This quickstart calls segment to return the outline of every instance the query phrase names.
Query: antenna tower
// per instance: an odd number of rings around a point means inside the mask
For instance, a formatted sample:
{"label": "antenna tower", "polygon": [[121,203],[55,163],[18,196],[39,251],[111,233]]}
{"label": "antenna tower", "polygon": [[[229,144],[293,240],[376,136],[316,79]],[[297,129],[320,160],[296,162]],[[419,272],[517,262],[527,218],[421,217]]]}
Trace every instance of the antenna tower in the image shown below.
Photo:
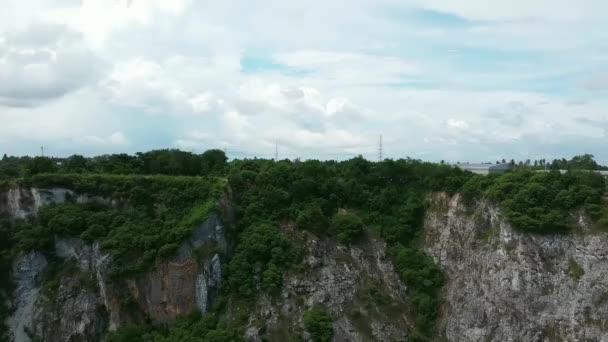
{"label": "antenna tower", "polygon": [[378,161],[383,161],[383,138],[382,133],[379,137],[378,152]]}
{"label": "antenna tower", "polygon": [[44,157],[44,146],[39,147],[41,148],[41,156]]}
{"label": "antenna tower", "polygon": [[275,161],[278,161],[278,143],[279,142],[275,141]]}

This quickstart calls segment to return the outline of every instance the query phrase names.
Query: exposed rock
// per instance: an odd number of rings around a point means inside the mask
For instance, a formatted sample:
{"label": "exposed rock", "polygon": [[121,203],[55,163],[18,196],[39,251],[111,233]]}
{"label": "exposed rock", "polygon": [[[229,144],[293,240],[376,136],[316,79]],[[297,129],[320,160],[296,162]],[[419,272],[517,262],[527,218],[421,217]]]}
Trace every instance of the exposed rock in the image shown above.
{"label": "exposed rock", "polygon": [[197,249],[209,244],[216,246],[221,250],[226,250],[227,245],[222,222],[217,214],[211,214],[208,218],[195,229],[190,238],[182,243],[179,248],[175,261],[178,262],[187,260],[193,257],[193,254]]}
{"label": "exposed rock", "polygon": [[[177,257],[172,261],[162,262],[153,270],[137,278],[126,280],[127,287],[108,286],[108,271],[111,264],[110,255],[102,254],[98,243],[90,245],[79,239],[74,238],[66,239],[57,239],[55,245],[55,253],[62,258],[75,260],[82,271],[93,274],[98,287],[100,301],[107,311],[108,319],[108,330],[113,331],[126,323],[138,321],[142,319],[149,319],[155,323],[167,323],[198,310],[205,313],[215,298],[221,283],[221,263],[219,254],[215,254],[211,257],[198,260],[194,252],[194,246],[200,247],[207,243],[213,243],[224,238],[216,233],[222,230],[221,223],[216,215],[212,215],[201,227],[213,227],[213,235],[201,234],[199,228],[188,241],[190,258],[184,260],[182,255]],[[126,312],[123,302],[129,296],[135,301],[141,314],[133,318],[131,312]],[[125,297],[125,288],[129,295]]]}
{"label": "exposed rock", "polygon": [[[228,246],[223,223],[218,215],[213,214],[195,230],[190,238],[182,244],[175,258],[157,265],[156,269],[134,279],[127,279],[109,284],[108,276],[112,261],[110,256],[102,252],[99,243],[89,244],[78,238],[55,239],[55,255],[65,260],[71,259],[76,263],[83,278],[88,280],[85,285],[78,276],[64,276],[60,278],[58,288],[50,292],[41,288],[41,275],[47,268],[46,258],[40,253],[32,252],[15,261],[13,275],[16,286],[12,302],[13,313],[9,320],[9,327],[15,341],[30,341],[32,335],[47,341],[98,341],[108,331],[113,331],[127,323],[141,323],[144,319],[157,323],[167,323],[198,310],[206,312],[216,297],[222,278],[222,255],[226,255]],[[24,218],[35,215],[42,206],[54,203],[63,203],[71,196],[76,196],[68,189],[30,189],[14,188],[0,194],[0,212],[7,212],[12,218]],[[80,194],[72,199],[78,202],[97,202],[115,206],[119,205],[118,201]],[[223,196],[219,205],[222,215],[232,215],[228,196]],[[130,312],[124,302],[127,297],[132,297],[137,308],[137,313]]]}
{"label": "exposed rock", "polygon": [[440,320],[440,330],[449,341],[608,341],[608,238],[607,234],[577,233],[565,235],[534,235],[517,231],[501,217],[499,210],[485,202],[479,203],[470,214],[458,196],[439,195],[434,197],[433,208],[427,213],[426,226],[426,249],[441,266],[446,275],[445,301]]}
{"label": "exposed rock", "polygon": [[13,298],[12,305],[14,312],[9,318],[7,322],[13,338],[14,342],[27,342],[31,340],[30,336],[35,307],[37,301],[39,296],[41,283],[41,277],[48,265],[46,258],[41,253],[35,252],[31,252],[16,259],[13,264],[13,280],[15,284],[15,289],[13,293]]}
{"label": "exposed rock", "polygon": [[34,187],[30,188],[13,187],[0,194],[0,213],[7,213],[10,217],[21,219],[37,214],[40,208],[47,205],[65,203],[69,198],[78,203],[89,203],[93,202],[106,205],[117,206],[120,204],[118,200],[83,194],[75,194],[72,190],[61,188],[38,188]]}
{"label": "exposed rock", "polygon": [[61,278],[59,288],[49,298],[44,296],[39,299],[34,312],[32,326],[33,334],[45,341],[99,341],[106,331],[107,313],[95,290],[82,283],[74,277],[67,276]]}
{"label": "exposed rock", "polygon": [[[318,304],[326,306],[334,319],[334,341],[401,341],[407,338],[408,322],[404,315],[393,315],[367,296],[367,291],[373,287],[381,292],[396,305],[405,305],[405,288],[400,281],[390,260],[385,255],[386,243],[370,238],[355,246],[347,247],[325,240],[310,239],[306,244],[307,271],[290,273],[285,278],[279,301],[275,302],[265,295],[258,301],[249,323],[246,336],[249,341],[257,341],[263,336],[268,336],[272,340],[280,341],[283,336],[288,335],[292,338],[295,331],[303,332],[303,341],[307,340],[302,319],[304,312],[309,308]],[[355,311],[361,316],[357,318],[352,316]]]}
{"label": "exposed rock", "polygon": [[0,202],[1,203],[6,203],[5,206],[0,206],[0,212],[4,211],[14,218],[24,218],[30,215],[35,215],[42,206],[54,203],[63,203],[66,201],[66,197],[71,195],[74,193],[70,190],[59,188],[46,189],[32,188],[23,188],[17,187],[15,188],[11,188],[2,195],[7,199]]}

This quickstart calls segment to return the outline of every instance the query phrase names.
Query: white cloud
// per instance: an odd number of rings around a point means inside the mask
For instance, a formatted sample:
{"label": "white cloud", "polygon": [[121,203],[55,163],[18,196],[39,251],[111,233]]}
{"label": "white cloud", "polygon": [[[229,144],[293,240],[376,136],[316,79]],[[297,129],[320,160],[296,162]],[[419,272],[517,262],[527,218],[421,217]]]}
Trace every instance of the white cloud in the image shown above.
{"label": "white cloud", "polygon": [[449,118],[446,123],[449,127],[453,127],[459,129],[465,129],[469,127],[466,121]]}
{"label": "white cloud", "polygon": [[[567,141],[584,146],[605,138],[605,131],[588,123],[603,122],[608,104],[602,97],[601,57],[608,50],[597,42],[604,42],[606,2],[597,0],[569,1],[516,1],[492,4],[479,0],[282,1],[264,0],[255,3],[242,1],[86,0],[7,0],[0,14],[0,136],[0,145],[12,151],[29,151],[31,144],[56,146],[58,150],[94,153],[120,150],[134,151],[170,145],[193,150],[215,147],[271,157],[276,141],[282,154],[294,156],[343,157],[361,153],[373,159],[379,133],[384,135],[386,155],[446,159],[491,156],[502,153],[523,154],[546,153],[547,146],[557,146]],[[460,16],[464,25],[446,28],[439,22],[410,22],[408,15],[421,7]],[[240,58],[253,54],[260,57],[258,71],[245,70]],[[583,90],[579,81],[592,73],[599,76],[582,84],[592,91]],[[568,105],[575,98],[578,106]]]}
{"label": "white cloud", "polygon": [[420,72],[419,67],[413,63],[402,58],[390,56],[380,56],[368,54],[356,53],[349,53],[330,51],[306,50],[299,50],[295,51],[277,54],[275,57],[277,61],[290,67],[300,69],[321,75],[330,81],[342,84],[349,84],[353,85],[364,84],[374,84],[395,83],[402,82],[410,76],[414,75]]}
{"label": "white cloud", "polygon": [[601,91],[608,90],[608,73],[604,73],[606,74],[601,74],[594,77],[585,81],[583,84],[586,89],[593,91]]}
{"label": "white cloud", "polygon": [[75,142],[87,145],[95,146],[96,145],[101,146],[110,145],[125,146],[129,144],[129,142],[125,135],[121,132],[115,132],[106,137],[102,137],[94,135],[90,135],[79,137],[74,138]]}
{"label": "white cloud", "polygon": [[2,40],[0,44],[0,105],[15,107],[36,106],[43,102],[57,98],[94,82],[100,73],[101,64],[83,44],[82,38],[78,33],[61,26],[40,26],[30,26],[27,30],[18,32],[0,33]]}
{"label": "white cloud", "polygon": [[601,9],[608,9],[608,7],[605,2],[601,0],[581,0],[577,1],[565,0],[538,0],[534,1],[518,0],[514,0],[506,2],[494,2],[490,7],[484,0],[427,0],[423,1],[417,1],[418,4],[427,8],[455,14],[473,20],[505,20],[528,19],[540,19],[570,21],[601,17]]}

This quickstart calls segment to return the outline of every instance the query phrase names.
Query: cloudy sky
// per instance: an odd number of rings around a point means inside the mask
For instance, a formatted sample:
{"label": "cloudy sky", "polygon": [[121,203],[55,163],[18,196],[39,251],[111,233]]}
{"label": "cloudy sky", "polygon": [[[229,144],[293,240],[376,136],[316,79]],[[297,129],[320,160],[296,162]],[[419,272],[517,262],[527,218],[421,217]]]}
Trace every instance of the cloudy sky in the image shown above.
{"label": "cloudy sky", "polygon": [[143,151],[155,148],[177,148],[199,152],[209,148],[224,148],[231,157],[272,157],[277,143],[281,157],[343,159],[359,154],[376,159],[379,134],[383,135],[385,156],[457,161],[567,157],[582,153],[594,153],[599,161],[608,162],[608,23],[608,0],[497,0],[488,5],[488,0],[240,0],[3,0],[0,15],[0,154],[37,154],[43,144],[48,154],[61,155]]}

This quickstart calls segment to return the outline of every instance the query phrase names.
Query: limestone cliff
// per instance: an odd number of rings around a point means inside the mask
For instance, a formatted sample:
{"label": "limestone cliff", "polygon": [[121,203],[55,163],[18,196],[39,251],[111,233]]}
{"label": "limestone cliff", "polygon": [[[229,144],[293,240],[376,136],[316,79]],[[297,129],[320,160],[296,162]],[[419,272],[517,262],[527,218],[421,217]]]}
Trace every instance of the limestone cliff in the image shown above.
{"label": "limestone cliff", "polygon": [[[430,197],[431,206],[426,214],[422,246],[442,268],[446,279],[437,329],[437,340],[458,341],[608,341],[608,235],[594,231],[583,215],[579,217],[578,230],[568,235],[534,235],[517,231],[502,217],[499,208],[486,201],[465,205],[458,195],[437,194]],[[14,341],[30,341],[35,337],[47,341],[100,341],[107,332],[127,325],[148,322],[164,324],[195,311],[207,312],[220,287],[225,260],[230,253],[231,240],[226,226],[231,219],[229,198],[223,198],[218,206],[219,211],[200,224],[180,247],[174,257],[157,264],[153,270],[136,277],[112,281],[107,276],[113,260],[97,243],[89,244],[77,238],[55,238],[54,254],[63,263],[72,265],[72,271],[59,275],[52,287],[45,278],[55,259],[33,250],[14,260],[12,276],[15,283],[9,325]],[[303,262],[285,275],[282,290],[271,295],[261,293],[254,306],[240,309],[238,303],[229,303],[227,313],[229,319],[245,316],[245,338],[249,341],[310,341],[302,320],[304,311],[316,304],[324,304],[333,316],[334,341],[406,341],[413,325],[406,287],[400,279],[387,253],[387,245],[371,233],[351,246],[344,246],[330,239],[320,239],[285,224],[284,231],[302,248]],[[14,217],[24,217],[35,214],[41,206],[65,201],[70,195],[78,201],[100,201],[108,205],[122,205],[116,201],[74,194],[66,189],[12,189],[0,195],[0,209]]]}
{"label": "limestone cliff", "polygon": [[465,206],[459,196],[435,195],[425,223],[427,252],[432,255],[444,271],[447,281],[444,291],[444,302],[439,327],[440,334],[450,341],[608,341],[608,236],[604,233],[593,233],[583,216],[579,217],[578,231],[568,235],[536,235],[519,232],[503,219],[499,209],[484,200],[472,206]]}
{"label": "limestone cliff", "polygon": [[272,341],[288,341],[309,340],[305,332],[302,317],[305,310],[317,304],[324,304],[334,317],[334,341],[406,341],[410,323],[405,311],[406,291],[386,253],[386,243],[371,237],[367,237],[355,245],[348,247],[333,242],[312,237],[305,241],[305,260],[303,270],[290,272],[286,277],[278,300],[264,295],[259,299],[249,319],[247,333],[247,341],[261,341],[266,338]]}
{"label": "limestone cliff", "polygon": [[[129,324],[137,324],[149,321],[155,323],[167,323],[196,311],[206,312],[217,294],[221,281],[222,260],[229,249],[225,234],[224,223],[218,214],[212,214],[194,230],[190,238],[182,243],[176,256],[159,264],[152,270],[140,276],[117,281],[110,279],[108,275],[112,262],[111,256],[104,253],[98,243],[88,244],[77,238],[55,238],[55,254],[65,271],[68,264],[75,264],[75,270],[59,274],[53,289],[43,279],[49,263],[48,257],[34,250],[15,259],[12,277],[16,287],[10,305],[13,313],[7,322],[15,342],[30,341],[35,338],[47,341],[98,341],[108,332]],[[14,188],[1,195],[0,210],[8,212],[14,219],[36,214],[40,207],[53,203],[62,203],[74,193],[66,189],[26,189]],[[218,206],[221,217],[231,218],[229,198],[222,198]],[[91,196],[80,195],[74,197],[76,201],[100,201],[112,206],[117,202]]]}

